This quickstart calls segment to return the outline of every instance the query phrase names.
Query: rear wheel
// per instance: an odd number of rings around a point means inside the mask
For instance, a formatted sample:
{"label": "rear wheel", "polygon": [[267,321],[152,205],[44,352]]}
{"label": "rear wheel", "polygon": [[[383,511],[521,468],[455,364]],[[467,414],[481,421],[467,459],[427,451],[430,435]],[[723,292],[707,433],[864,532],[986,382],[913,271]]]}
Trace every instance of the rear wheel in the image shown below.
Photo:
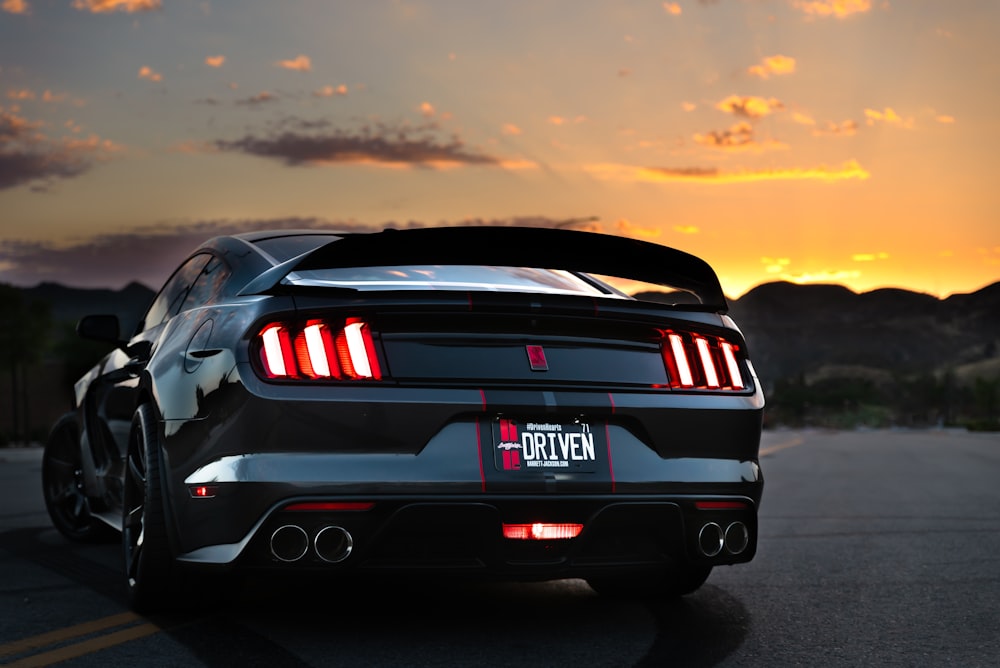
{"label": "rear wheel", "polygon": [[56,422],[51,431],[44,449],[42,463],[42,477],[43,495],[46,507],[54,526],[65,536],[76,541],[92,542],[105,539],[113,533],[111,529],[92,516],[85,489],[79,427],[75,413],[67,413]]}
{"label": "rear wheel", "polygon": [[150,404],[141,404],[133,417],[129,441],[123,498],[123,557],[128,596],[131,608],[143,612],[169,607],[174,601],[176,579],[175,566],[168,540],[161,479],[159,440],[155,417]]}
{"label": "rear wheel", "polygon": [[588,584],[601,595],[617,597],[638,598],[673,598],[692,593],[702,586],[712,571],[711,565],[693,565],[687,564],[669,567],[657,573],[601,576],[586,579]]}

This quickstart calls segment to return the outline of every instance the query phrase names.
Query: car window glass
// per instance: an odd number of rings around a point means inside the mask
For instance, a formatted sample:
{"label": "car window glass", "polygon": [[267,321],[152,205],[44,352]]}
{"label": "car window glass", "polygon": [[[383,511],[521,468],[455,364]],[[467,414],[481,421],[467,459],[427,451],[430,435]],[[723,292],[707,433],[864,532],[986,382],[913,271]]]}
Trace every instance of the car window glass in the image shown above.
{"label": "car window glass", "polygon": [[182,305],[180,310],[184,311],[204,305],[219,293],[230,272],[224,262],[219,257],[212,257],[210,261],[206,264],[201,273],[191,287]]}
{"label": "car window glass", "polygon": [[192,285],[212,256],[206,253],[202,253],[192,257],[178,269],[163,287],[148,310],[141,325],[142,329],[149,329],[160,324],[177,312],[189,292]]}

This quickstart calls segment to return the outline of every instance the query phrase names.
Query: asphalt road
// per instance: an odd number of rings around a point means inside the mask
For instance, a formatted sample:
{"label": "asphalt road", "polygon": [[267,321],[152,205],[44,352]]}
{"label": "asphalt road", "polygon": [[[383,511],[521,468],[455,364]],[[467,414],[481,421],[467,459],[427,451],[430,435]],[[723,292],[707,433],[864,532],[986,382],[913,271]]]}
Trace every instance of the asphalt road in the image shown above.
{"label": "asphalt road", "polygon": [[762,452],[765,487],[758,554],[750,564],[716,569],[701,590],[679,601],[624,602],[600,598],[579,580],[527,585],[435,585],[427,582],[377,587],[361,583],[343,589],[236,591],[229,605],[206,594],[189,615],[148,619],[127,612],[118,574],[119,547],[115,544],[79,545],[68,543],[50,528],[39,490],[39,452],[28,449],[0,453],[0,664],[90,666],[374,666],[997,666],[1000,661],[1000,435],[946,430],[923,431],[766,432]]}

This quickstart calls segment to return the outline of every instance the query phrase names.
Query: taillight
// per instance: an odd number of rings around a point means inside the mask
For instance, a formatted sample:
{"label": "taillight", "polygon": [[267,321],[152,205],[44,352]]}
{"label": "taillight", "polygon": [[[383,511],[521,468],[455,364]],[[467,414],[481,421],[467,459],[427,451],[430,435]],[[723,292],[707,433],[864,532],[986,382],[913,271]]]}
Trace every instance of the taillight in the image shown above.
{"label": "taillight", "polygon": [[719,336],[685,331],[666,330],[661,345],[662,356],[668,372],[669,384],[672,389],[691,390],[740,391],[747,388],[739,362],[739,346]]}
{"label": "taillight", "polygon": [[378,380],[382,377],[370,326],[364,321],[352,318],[345,321],[330,321],[315,319],[297,323],[281,321],[267,324],[259,332],[256,342],[264,375],[273,379],[315,379]]}

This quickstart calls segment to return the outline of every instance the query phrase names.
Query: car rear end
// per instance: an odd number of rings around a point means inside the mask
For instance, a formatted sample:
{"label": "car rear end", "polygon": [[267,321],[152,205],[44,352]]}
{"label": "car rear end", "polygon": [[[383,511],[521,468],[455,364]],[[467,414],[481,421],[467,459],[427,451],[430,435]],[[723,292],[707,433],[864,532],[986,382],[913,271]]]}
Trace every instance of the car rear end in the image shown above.
{"label": "car rear end", "polygon": [[303,269],[281,283],[280,309],[262,314],[245,334],[238,370],[240,393],[216,449],[186,463],[184,497],[176,505],[182,561],[291,571],[354,572],[429,572],[523,579],[546,579],[654,572],[675,564],[711,566],[749,561],[756,551],[758,509],[763,483],[757,460],[763,399],[740,329],[720,309],[639,301],[578,271],[518,267],[494,271],[484,280],[482,266],[451,264],[448,270],[429,264],[353,269]]}

